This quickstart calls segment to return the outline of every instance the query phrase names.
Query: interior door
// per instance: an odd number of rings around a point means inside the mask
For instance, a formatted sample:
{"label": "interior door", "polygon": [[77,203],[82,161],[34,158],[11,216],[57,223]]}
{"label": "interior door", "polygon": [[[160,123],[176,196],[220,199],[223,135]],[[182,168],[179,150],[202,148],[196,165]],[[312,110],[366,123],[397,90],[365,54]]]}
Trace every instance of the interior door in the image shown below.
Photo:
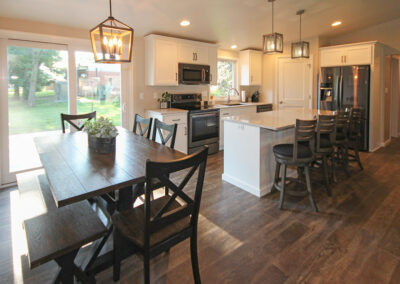
{"label": "interior door", "polygon": [[311,60],[294,60],[290,58],[278,58],[278,77],[277,75],[278,83],[278,108],[311,108],[312,88],[312,67]]}

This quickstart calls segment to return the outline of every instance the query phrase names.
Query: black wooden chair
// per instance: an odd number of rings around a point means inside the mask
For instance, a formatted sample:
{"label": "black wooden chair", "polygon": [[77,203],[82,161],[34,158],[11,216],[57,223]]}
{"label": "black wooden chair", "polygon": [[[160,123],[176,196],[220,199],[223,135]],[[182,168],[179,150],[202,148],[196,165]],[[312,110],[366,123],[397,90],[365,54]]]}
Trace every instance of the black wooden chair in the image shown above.
{"label": "black wooden chair", "polygon": [[144,136],[149,139],[151,134],[151,128],[153,119],[151,118],[147,118],[147,119],[137,114],[135,114],[135,117],[133,131],[134,133],[140,135],[140,136]]}
{"label": "black wooden chair", "polygon": [[330,177],[328,165],[328,160],[331,160],[331,164],[332,176],[335,177],[335,171],[334,148],[334,144],[336,137],[336,115],[319,115],[317,124],[316,141],[316,149],[315,153],[316,157],[316,161],[321,161],[324,174],[324,176],[327,193],[330,197],[332,195],[329,184],[330,184]]}
{"label": "black wooden chair", "polygon": [[347,109],[342,109],[337,112],[336,131],[336,138],[334,143],[336,147],[335,154],[336,158],[334,160],[339,161],[348,177],[350,175],[348,167],[348,149],[349,145],[348,134],[350,115],[350,110],[346,108]]}
{"label": "black wooden chair", "polygon": [[[293,181],[297,183],[303,183],[299,175],[298,179],[286,177],[287,166],[293,166],[304,169],[306,178],[307,194],[309,197],[313,210],[317,212],[318,209],[313,198],[310,177],[310,163],[314,161],[315,139],[316,119],[312,120],[302,120],[296,119],[295,130],[294,144],[279,144],[274,146],[273,149],[276,161],[276,169],[274,182],[272,190],[276,189],[280,191],[280,199],[279,208],[282,209],[284,203],[286,180]],[[283,166],[283,175],[280,179],[280,170],[282,164]],[[293,192],[289,192],[287,193],[298,195]],[[279,181],[281,181],[281,186],[279,185]]]}
{"label": "black wooden chair", "polygon": [[[134,208],[114,214],[113,219],[114,229],[114,266],[113,277],[114,281],[119,281],[120,274],[121,255],[124,249],[122,244],[127,241],[132,244],[143,257],[144,265],[144,283],[150,283],[150,259],[169,249],[185,239],[190,238],[191,255],[193,274],[195,283],[201,283],[197,255],[197,225],[205,172],[208,149],[206,146],[204,149],[178,160],[164,162],[146,161],[146,176],[145,199],[144,204]],[[153,183],[156,179],[171,190],[173,195],[167,195],[151,201],[150,196],[153,190],[159,186]],[[189,170],[178,185],[169,179],[170,174],[183,171]],[[198,169],[198,174],[195,186],[187,186],[189,181]],[[189,197],[183,190],[194,187],[194,198]]]}
{"label": "black wooden chair", "polygon": [[169,147],[173,149],[175,144],[176,135],[177,129],[177,124],[167,124],[162,122],[156,118],[155,117],[153,127],[152,140],[155,141],[157,140],[157,137],[159,137],[161,144],[165,145],[167,144],[170,139],[171,141]]}
{"label": "black wooden chair", "polygon": [[80,131],[83,129],[84,125],[84,123],[83,123],[79,126],[73,121],[76,120],[85,120],[87,121],[92,119],[96,119],[96,111],[93,112],[84,114],[82,114],[74,115],[61,113],[61,117],[62,129],[63,133],[65,133],[65,122],[66,122],[73,126],[76,130]]}
{"label": "black wooden chair", "polygon": [[[363,110],[359,108],[352,108],[350,112],[348,135],[349,146],[347,150],[348,152],[346,153],[348,158],[349,163],[350,162],[357,162],[361,170],[363,170],[363,168],[359,154],[359,147],[361,139],[361,122],[362,118]],[[348,153],[351,149],[354,153],[352,154]]]}

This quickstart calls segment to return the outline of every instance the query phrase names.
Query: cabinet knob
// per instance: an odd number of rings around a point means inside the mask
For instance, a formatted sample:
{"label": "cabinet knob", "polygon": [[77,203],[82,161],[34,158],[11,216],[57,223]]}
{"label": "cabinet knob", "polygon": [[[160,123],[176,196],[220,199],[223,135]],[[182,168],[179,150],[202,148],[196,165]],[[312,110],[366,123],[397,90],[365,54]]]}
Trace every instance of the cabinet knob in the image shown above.
{"label": "cabinet knob", "polygon": [[280,101],[279,104],[283,104],[283,101]]}

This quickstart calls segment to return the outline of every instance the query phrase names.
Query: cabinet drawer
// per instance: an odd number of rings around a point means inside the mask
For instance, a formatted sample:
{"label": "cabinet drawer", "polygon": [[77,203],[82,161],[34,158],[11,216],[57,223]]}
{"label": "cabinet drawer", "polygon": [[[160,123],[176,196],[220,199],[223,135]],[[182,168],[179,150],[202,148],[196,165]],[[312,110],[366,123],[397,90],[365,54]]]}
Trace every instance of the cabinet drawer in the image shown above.
{"label": "cabinet drawer", "polygon": [[163,118],[163,122],[169,124],[175,124],[173,123],[180,124],[187,124],[187,115],[176,115],[171,116],[164,116]]}

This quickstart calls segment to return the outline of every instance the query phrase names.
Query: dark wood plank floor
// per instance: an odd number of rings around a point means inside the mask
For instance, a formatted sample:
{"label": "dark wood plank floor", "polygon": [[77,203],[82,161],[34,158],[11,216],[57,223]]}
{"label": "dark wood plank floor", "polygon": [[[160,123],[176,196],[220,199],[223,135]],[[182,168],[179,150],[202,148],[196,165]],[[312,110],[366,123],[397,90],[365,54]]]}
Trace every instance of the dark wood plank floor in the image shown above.
{"label": "dark wood plank floor", "polygon": [[[223,153],[209,157],[199,222],[199,261],[203,283],[400,283],[400,139],[396,139],[386,148],[370,154],[362,153],[362,160],[366,170],[360,172],[354,164],[349,179],[344,173],[338,172],[338,183],[332,186],[333,197],[329,198],[325,192],[324,186],[318,183],[319,176],[314,175],[315,198],[320,209],[319,213],[312,213],[307,198],[288,198],[285,205],[287,209],[282,211],[277,208],[279,197],[277,193],[259,199],[221,180],[223,169]],[[15,205],[16,188],[0,191],[0,283],[48,283],[57,269],[55,263],[49,263],[30,272],[26,259],[22,229],[18,221]],[[171,249],[169,255],[163,254],[154,259],[151,264],[152,283],[192,283],[192,278],[189,249],[189,243],[186,241]],[[142,262],[136,255],[123,262],[120,283],[142,283]],[[97,283],[112,283],[112,270],[108,269],[97,276]]]}

